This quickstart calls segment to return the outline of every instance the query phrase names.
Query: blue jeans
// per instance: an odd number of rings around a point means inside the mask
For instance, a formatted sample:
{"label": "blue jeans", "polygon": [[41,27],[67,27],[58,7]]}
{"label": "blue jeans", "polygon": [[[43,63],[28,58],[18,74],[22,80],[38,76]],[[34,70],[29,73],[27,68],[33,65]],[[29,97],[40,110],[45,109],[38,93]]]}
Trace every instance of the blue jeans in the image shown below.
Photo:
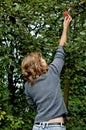
{"label": "blue jeans", "polygon": [[46,124],[40,125],[34,124],[33,129],[31,130],[66,130],[66,126],[62,125],[56,125],[58,124],[54,125],[47,125],[49,124],[45,125]]}

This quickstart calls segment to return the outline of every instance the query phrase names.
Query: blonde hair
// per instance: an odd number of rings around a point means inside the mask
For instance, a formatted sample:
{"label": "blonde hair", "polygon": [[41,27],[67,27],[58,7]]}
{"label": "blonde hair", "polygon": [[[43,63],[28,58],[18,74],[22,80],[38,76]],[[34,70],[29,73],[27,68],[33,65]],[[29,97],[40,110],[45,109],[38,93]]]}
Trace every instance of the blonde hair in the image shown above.
{"label": "blonde hair", "polygon": [[24,76],[28,81],[29,79],[29,81],[31,84],[32,86],[34,84],[34,80],[38,78],[40,75],[45,74],[48,69],[48,68],[47,64],[46,66],[43,66],[41,62],[42,54],[38,52],[33,52],[25,56],[23,60],[22,61],[21,66],[22,72]]}

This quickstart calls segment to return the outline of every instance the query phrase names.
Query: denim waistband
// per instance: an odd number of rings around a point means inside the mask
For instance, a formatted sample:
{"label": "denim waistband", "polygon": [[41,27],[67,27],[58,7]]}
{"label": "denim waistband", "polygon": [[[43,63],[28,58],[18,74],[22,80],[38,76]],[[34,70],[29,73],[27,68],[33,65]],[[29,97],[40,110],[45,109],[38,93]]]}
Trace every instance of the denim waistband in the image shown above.
{"label": "denim waistband", "polygon": [[52,122],[54,123],[48,122],[39,122],[34,124],[41,125],[45,125],[43,124],[48,125],[61,125],[61,126],[66,124],[64,123],[62,123],[58,122],[60,123],[56,122]]}
{"label": "denim waistband", "polygon": [[53,122],[55,123],[47,122],[39,122],[34,124],[45,127],[46,126],[51,126],[53,125],[62,126],[60,127],[65,126],[65,123]]}

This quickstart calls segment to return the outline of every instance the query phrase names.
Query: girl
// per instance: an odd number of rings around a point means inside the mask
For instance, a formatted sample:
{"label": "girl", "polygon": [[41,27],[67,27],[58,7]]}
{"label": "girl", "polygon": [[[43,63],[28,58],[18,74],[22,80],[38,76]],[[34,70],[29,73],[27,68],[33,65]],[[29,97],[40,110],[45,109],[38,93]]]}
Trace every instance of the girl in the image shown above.
{"label": "girl", "polygon": [[64,123],[64,116],[68,115],[67,114],[67,110],[62,96],[61,90],[60,79],[60,75],[64,62],[65,55],[63,47],[65,45],[67,37],[67,31],[71,20],[71,16],[69,15],[66,19],[66,16],[63,23],[63,30],[62,35],[60,40],[59,45],[54,58],[51,64],[48,66],[45,60],[44,58],[43,60],[42,54],[38,52],[33,52],[24,57],[24,58],[21,65],[23,75],[27,80],[27,82],[25,84],[25,92],[27,100],[31,108],[36,108],[37,110],[37,114],[34,121],[33,130],[66,130],[66,127]]}

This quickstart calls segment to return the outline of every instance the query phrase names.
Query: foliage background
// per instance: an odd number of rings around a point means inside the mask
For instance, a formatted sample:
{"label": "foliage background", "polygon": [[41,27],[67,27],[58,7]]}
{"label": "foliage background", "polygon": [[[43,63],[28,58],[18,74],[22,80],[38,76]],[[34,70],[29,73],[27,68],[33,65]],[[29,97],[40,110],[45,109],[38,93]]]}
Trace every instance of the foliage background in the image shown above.
{"label": "foliage background", "polygon": [[65,47],[66,57],[66,61],[62,72],[61,79],[63,93],[65,102],[67,106],[69,113],[67,119],[67,130],[86,130],[86,91],[86,1],[84,0],[53,0],[55,1],[49,0],[0,0],[0,129],[3,130],[27,130],[27,129],[31,130],[34,121],[34,117],[37,111],[30,110],[25,98],[24,91],[24,83],[25,81],[21,73],[21,69],[20,67],[22,58],[29,52],[34,51],[41,51],[43,55],[49,64],[52,60],[58,45],[57,42],[61,35],[62,31],[63,11],[68,10],[70,13],[73,19],[70,26],[68,33],[68,37],[67,42]]}

